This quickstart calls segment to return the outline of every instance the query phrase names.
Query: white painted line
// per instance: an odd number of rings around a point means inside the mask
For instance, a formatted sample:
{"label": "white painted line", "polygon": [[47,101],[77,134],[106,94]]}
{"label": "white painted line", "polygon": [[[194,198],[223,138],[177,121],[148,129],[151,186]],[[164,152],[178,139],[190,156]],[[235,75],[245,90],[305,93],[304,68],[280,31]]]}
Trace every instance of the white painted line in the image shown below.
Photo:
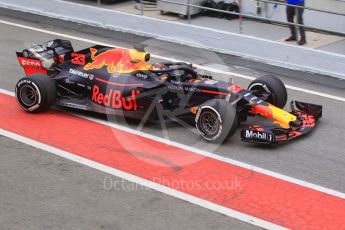
{"label": "white painted line", "polygon": [[[15,23],[2,20],[0,20],[0,23],[16,27],[30,30],[43,33],[50,34],[56,36],[62,37],[88,43],[101,45],[106,46],[123,48],[127,48],[126,47],[122,47],[111,44],[101,42],[93,40],[82,38],[75,36],[57,32],[47,30]],[[287,85],[286,86],[288,89],[318,96],[335,100],[345,102],[345,98],[324,93],[319,92],[298,87]],[[251,80],[255,79],[255,78],[245,75],[232,72],[222,71],[214,68],[202,66],[200,65],[193,65],[197,68],[216,73],[219,73],[235,77]],[[158,55],[152,54],[152,57],[158,58],[163,60],[177,62],[186,62],[184,61],[166,57]]]}
{"label": "white painted line", "polygon": [[288,229],[283,227],[261,219],[233,210],[199,198],[150,181],[125,172],[104,165],[73,154],[62,150],[28,138],[16,134],[5,130],[0,128],[0,135],[7,137],[20,142],[37,148],[54,154],[56,155],[87,166],[123,179],[132,182],[152,189],[177,198],[200,206],[208,209],[242,221],[262,228],[275,230],[278,229]]}
{"label": "white painted line", "polygon": [[[345,199],[345,193],[334,190],[318,185],[298,179],[265,169],[246,163],[235,160],[228,158],[209,152],[169,140],[140,131],[104,120],[92,117],[85,116],[73,113],[73,115],[83,118],[90,121],[127,132],[156,141],[179,148],[199,154],[203,156],[218,160],[224,162],[241,167],[260,173],[276,178],[299,185],[305,187],[324,193],[344,199]],[[0,93],[3,93],[7,95],[14,96],[14,93],[8,91],[0,88]]]}
{"label": "white painted line", "polygon": [[0,93],[5,94],[9,96],[15,97],[14,96],[16,95],[14,94],[16,93],[12,92],[2,89],[0,89]]}

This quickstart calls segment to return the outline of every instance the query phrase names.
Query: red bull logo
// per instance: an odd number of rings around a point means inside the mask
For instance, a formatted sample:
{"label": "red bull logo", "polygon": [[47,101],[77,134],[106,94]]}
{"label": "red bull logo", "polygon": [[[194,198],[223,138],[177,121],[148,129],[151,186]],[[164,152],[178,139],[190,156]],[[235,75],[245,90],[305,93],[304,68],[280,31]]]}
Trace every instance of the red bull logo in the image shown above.
{"label": "red bull logo", "polygon": [[131,90],[131,95],[127,97],[128,98],[122,96],[122,94],[120,90],[110,89],[108,92],[104,93],[100,92],[100,90],[99,86],[95,85],[93,86],[92,95],[92,101],[100,105],[101,105],[115,109],[117,109],[132,110],[137,111],[138,108],[137,103],[137,97],[140,93],[140,91],[136,90]]}
{"label": "red bull logo", "polygon": [[135,65],[131,62],[132,59],[129,50],[117,48],[109,50],[108,50],[97,55],[96,56],[97,50],[93,48],[90,48],[92,62],[89,63],[84,66],[84,70],[87,70],[100,69],[104,67],[107,67],[107,71],[112,74],[118,72],[129,72],[133,71],[137,69]]}

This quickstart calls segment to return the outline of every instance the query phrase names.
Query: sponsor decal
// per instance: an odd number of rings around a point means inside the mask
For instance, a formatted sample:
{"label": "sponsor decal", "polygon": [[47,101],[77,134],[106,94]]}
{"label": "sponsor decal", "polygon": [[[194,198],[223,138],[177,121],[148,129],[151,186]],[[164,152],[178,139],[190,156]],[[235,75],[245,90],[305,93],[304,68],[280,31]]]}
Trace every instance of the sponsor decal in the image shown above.
{"label": "sponsor decal", "polygon": [[197,87],[190,86],[174,85],[170,85],[169,84],[168,89],[175,91],[185,91],[192,92],[190,91],[195,92],[200,92],[200,89],[196,88]]}
{"label": "sponsor decal", "polygon": [[92,91],[92,96],[91,100],[96,103],[103,106],[115,109],[119,109],[130,110],[136,111],[138,107],[137,104],[137,97],[140,93],[140,91],[138,90],[132,90],[131,92],[131,96],[127,97],[123,97],[121,91],[119,90],[111,89],[104,94],[104,93],[100,92],[100,90],[99,86],[95,85],[94,84]]}
{"label": "sponsor decal", "polygon": [[29,80],[24,79],[20,81],[17,85],[19,88],[22,84],[26,84],[24,83],[29,84],[33,83]]}
{"label": "sponsor decal", "polygon": [[23,65],[24,69],[25,67],[36,68],[42,68],[42,65],[40,60],[30,59],[24,58],[20,58],[19,60],[22,67]]}
{"label": "sponsor decal", "polygon": [[47,73],[45,69],[44,69],[40,60],[27,58],[19,57],[18,56],[18,60],[20,64],[24,69],[25,72],[27,76],[29,76],[36,73],[41,73],[45,74]]}
{"label": "sponsor decal", "polygon": [[271,133],[264,132],[251,130],[247,129],[245,130],[244,131],[244,138],[250,140],[256,140],[272,142],[274,141],[274,135]]}
{"label": "sponsor decal", "polygon": [[110,75],[114,78],[116,78],[120,77],[120,73],[118,72],[116,72]]}
{"label": "sponsor decal", "polygon": [[86,79],[93,80],[95,76],[92,74],[82,72],[78,70],[72,69],[70,69],[69,72],[70,74],[78,76]]}
{"label": "sponsor decal", "polygon": [[105,51],[99,54],[97,54],[98,49],[90,48],[91,56],[92,61],[84,66],[84,70],[87,70],[100,69],[104,67],[108,67],[107,68],[108,73],[115,74],[113,73],[124,71],[134,71],[135,67],[133,63],[131,63],[131,56],[129,51],[125,49],[116,48]]}
{"label": "sponsor decal", "polygon": [[144,79],[145,80],[149,79],[149,76],[146,74],[141,73],[137,73],[135,76],[138,78]]}

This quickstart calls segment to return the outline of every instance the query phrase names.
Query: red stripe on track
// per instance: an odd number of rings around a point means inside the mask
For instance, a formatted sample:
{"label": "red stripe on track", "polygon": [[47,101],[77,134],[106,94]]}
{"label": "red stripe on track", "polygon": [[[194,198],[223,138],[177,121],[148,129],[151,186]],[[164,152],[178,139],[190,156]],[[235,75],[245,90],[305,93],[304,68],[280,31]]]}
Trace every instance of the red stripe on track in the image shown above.
{"label": "red stripe on track", "polygon": [[[52,146],[106,165],[173,188],[178,190],[229,208],[260,218],[279,225],[295,229],[345,229],[345,200],[340,198],[256,172],[210,158],[185,150],[99,124],[71,115],[56,111],[51,111],[40,114],[28,114],[21,110],[13,97],[0,94],[0,127],[11,132],[33,139]],[[240,183],[237,189],[228,185],[236,179]]]}

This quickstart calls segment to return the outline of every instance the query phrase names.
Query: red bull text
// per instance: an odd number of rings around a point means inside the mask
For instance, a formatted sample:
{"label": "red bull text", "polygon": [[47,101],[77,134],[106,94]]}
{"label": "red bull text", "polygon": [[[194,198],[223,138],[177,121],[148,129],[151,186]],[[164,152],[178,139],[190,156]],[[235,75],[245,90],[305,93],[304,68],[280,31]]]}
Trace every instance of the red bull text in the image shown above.
{"label": "red bull text", "polygon": [[136,96],[140,94],[140,90],[131,90],[131,95],[127,97],[123,97],[121,91],[119,90],[111,89],[105,94],[103,94],[100,90],[99,86],[95,85],[93,86],[92,95],[92,101],[100,105],[111,108],[118,109],[130,110],[137,111],[138,106],[137,105],[137,100]]}

